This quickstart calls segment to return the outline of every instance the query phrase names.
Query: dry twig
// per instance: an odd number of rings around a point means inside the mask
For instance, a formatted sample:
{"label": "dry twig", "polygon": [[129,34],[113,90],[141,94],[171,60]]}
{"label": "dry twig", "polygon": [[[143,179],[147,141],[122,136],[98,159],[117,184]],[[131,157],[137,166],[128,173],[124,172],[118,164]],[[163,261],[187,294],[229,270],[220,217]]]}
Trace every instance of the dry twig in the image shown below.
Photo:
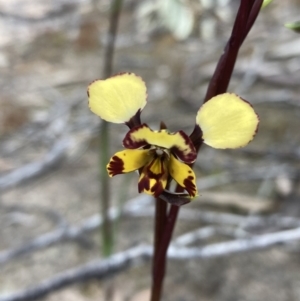
{"label": "dry twig", "polygon": [[[105,279],[110,277],[117,273],[133,267],[139,264],[144,263],[150,259],[152,255],[152,246],[148,245],[140,245],[116,254],[106,259],[93,261],[81,266],[61,273],[49,279],[42,282],[34,287],[0,297],[0,301],[25,301],[38,300],[46,295],[75,283],[87,281],[91,279]],[[291,242],[300,239],[300,227],[295,229],[255,236],[245,239],[239,239],[227,242],[218,243],[198,248],[196,247],[192,248],[178,247],[171,245],[168,252],[168,258],[175,260],[184,260],[196,258],[208,258],[226,256],[232,254],[264,249],[280,244]]]}
{"label": "dry twig", "polygon": [[43,159],[35,162],[29,163],[6,174],[0,177],[0,192],[10,188],[14,187],[34,178],[44,175],[48,171],[53,169],[60,165],[65,156],[65,152],[68,146],[68,142],[65,138],[56,142],[50,151],[45,155]]}
{"label": "dry twig", "polygon": [[[101,226],[103,221],[101,215],[95,214],[88,218],[83,221],[80,225],[76,226],[62,227],[58,229],[41,235],[32,240],[25,244],[17,248],[5,250],[0,253],[0,265],[6,264],[11,260],[23,255],[46,248],[58,243],[79,239],[85,234],[94,230]],[[110,209],[109,214],[110,218],[114,220],[120,217],[120,214],[134,214],[134,212],[139,211],[141,207],[145,206],[152,199],[145,195],[140,195],[130,201],[129,201],[122,212],[116,207]]]}

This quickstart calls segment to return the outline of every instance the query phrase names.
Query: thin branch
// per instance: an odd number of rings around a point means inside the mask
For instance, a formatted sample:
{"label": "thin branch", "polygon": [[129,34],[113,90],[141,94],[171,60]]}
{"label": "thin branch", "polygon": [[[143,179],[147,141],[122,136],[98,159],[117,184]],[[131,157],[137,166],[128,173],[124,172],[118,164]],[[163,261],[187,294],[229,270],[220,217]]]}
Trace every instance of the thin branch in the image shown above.
{"label": "thin branch", "polygon": [[[73,240],[80,239],[85,234],[99,228],[102,225],[103,221],[102,217],[98,214],[95,214],[88,218],[83,221],[80,225],[61,228],[41,235],[21,246],[13,249],[3,250],[5,251],[0,252],[0,265],[6,264],[11,260],[29,253],[31,252],[40,250],[62,242],[67,242]],[[134,212],[139,211],[141,207],[146,206],[152,200],[149,196],[145,195],[139,195],[139,196],[129,201],[122,212],[116,207],[109,209],[109,217],[114,220],[120,217],[120,214],[134,214]]]}
{"label": "thin branch", "polygon": [[64,159],[66,150],[68,146],[68,139],[63,139],[56,142],[50,151],[41,160],[26,164],[23,166],[7,173],[0,177],[0,191],[4,191],[8,189],[24,183],[30,180],[43,175],[49,171],[52,170],[60,165]]}
{"label": "thin branch", "polygon": [[171,246],[168,253],[170,259],[183,260],[194,258],[210,258],[223,256],[227,256],[233,254],[265,249],[274,246],[298,240],[300,239],[300,228],[295,228],[295,229],[255,236],[245,239],[239,239],[227,242],[218,243],[209,245],[201,248],[178,248]]}
{"label": "thin branch", "polygon": [[115,274],[123,270],[125,270],[138,264],[150,258],[152,250],[152,247],[142,245],[113,255],[106,259],[95,260],[86,264],[73,269],[68,270],[40,283],[37,286],[4,296],[0,297],[0,301],[26,301],[37,300],[53,292],[78,282],[85,282],[91,279],[103,280],[111,277]]}
{"label": "thin branch", "polygon": [[[262,229],[268,227],[273,227],[277,229],[284,229],[294,227],[300,227],[300,219],[294,217],[284,216],[278,214],[274,214],[269,216],[252,215],[248,216],[229,213],[224,213],[199,209],[201,210],[185,208],[182,208],[179,215],[179,219],[190,221],[197,221],[203,223],[219,225],[226,225],[237,226],[242,229],[249,230],[253,228],[258,228]],[[153,212],[152,208],[147,207],[146,209],[142,208],[138,210],[133,213],[129,213],[130,215],[136,217],[149,217],[153,216]]]}
{"label": "thin branch", "polygon": [[[296,160],[300,160],[300,153],[298,149],[290,149],[287,151],[279,151],[276,149],[272,148],[264,150],[259,150],[246,148],[244,149],[238,149],[239,152],[248,156],[260,157],[260,158],[268,156],[269,159],[272,159],[278,161],[283,160],[292,161]],[[294,172],[291,173],[294,174]]]}
{"label": "thin branch", "polygon": [[[109,209],[111,202],[111,188],[109,179],[106,168],[107,163],[109,160],[109,146],[110,142],[109,129],[109,124],[105,121],[103,121],[100,126],[99,139],[99,160],[100,182],[101,191],[100,196],[100,204],[103,217],[103,225],[101,233],[102,237],[102,251],[105,256],[110,256],[113,252],[114,241],[113,232],[113,225],[109,216]],[[111,2],[108,33],[107,32],[108,42],[105,48],[103,69],[102,74],[104,78],[106,78],[112,75],[113,67],[113,62],[115,50],[115,43],[117,36],[119,20],[123,2],[122,0],[113,0]]]}
{"label": "thin branch", "polygon": [[103,77],[106,78],[112,75],[113,65],[113,61],[115,49],[115,41],[116,41],[119,22],[122,7],[123,3],[123,0],[113,0],[111,4],[109,21],[108,36],[108,42],[105,48],[104,60]]}
{"label": "thin branch", "polygon": [[[259,227],[259,228],[274,227],[277,229],[296,227],[300,226],[300,220],[293,217],[287,217],[276,214],[267,217],[255,215],[247,216],[229,213],[223,213],[211,211],[185,208],[182,208],[179,217],[181,219],[191,221],[198,221],[203,223],[221,225],[223,227],[226,225],[237,226],[246,230]],[[0,253],[0,265],[6,264],[10,261],[26,254],[40,250],[54,245],[59,243],[71,241],[82,238],[86,234],[99,228],[102,224],[102,217],[96,214],[86,219],[79,225],[62,228],[43,234],[22,246],[12,249],[5,250]],[[111,208],[109,212],[109,217],[113,220],[119,218],[121,213],[123,216],[142,217],[152,217],[155,209],[148,206],[152,199],[151,197],[142,194],[128,202],[122,212],[116,207]]]}
{"label": "thin branch", "polygon": [[200,241],[205,240],[214,236],[217,235],[227,236],[233,238],[246,238],[250,236],[251,234],[242,229],[238,228],[235,228],[231,226],[227,226],[221,225],[223,226],[211,226],[203,227],[181,235],[178,237],[173,241],[173,245],[178,247],[187,246],[196,242],[200,240]]}
{"label": "thin branch", "polygon": [[60,19],[67,18],[65,17],[71,13],[73,13],[79,8],[77,7],[80,3],[80,1],[72,0],[75,2],[68,4],[59,5],[58,1],[55,8],[51,11],[46,13],[44,16],[40,17],[28,17],[24,15],[24,16],[18,14],[14,14],[3,11],[0,11],[0,19],[4,19],[5,21],[9,21],[14,24],[26,25],[30,25],[34,24],[34,25],[43,23],[47,21],[51,21],[53,24],[53,20],[57,18]]}
{"label": "thin branch", "polygon": [[[41,235],[24,245],[17,248],[5,250],[0,253],[0,265],[6,264],[11,260],[32,252],[37,251],[62,242],[66,242],[79,239],[84,235],[100,227],[102,223],[102,217],[97,214],[85,219],[80,225],[63,228],[58,229]],[[272,215],[268,217],[263,217],[255,215],[246,216],[228,213],[220,213],[211,211],[183,208],[182,209],[178,218],[186,220],[195,220],[210,224],[233,225],[237,225],[246,229],[253,227],[258,227],[275,226],[278,228],[295,227],[300,225],[300,221],[296,218],[277,215]],[[258,180],[264,178],[268,172],[268,168],[264,167],[261,167],[249,170],[242,170],[231,172],[226,172],[197,180],[198,190],[202,190],[230,183],[241,181]],[[122,213],[124,216],[147,217],[153,216],[154,209],[147,206],[146,210],[144,205],[149,203],[152,199],[146,195],[141,194],[127,203]],[[291,177],[295,177],[296,170],[286,165],[280,165],[277,170],[272,170],[272,177],[277,177],[280,172],[285,172]],[[119,218],[120,213],[118,208],[111,208],[109,212],[109,217],[113,220]]]}
{"label": "thin branch", "polygon": [[[31,252],[37,251],[62,242],[66,242],[79,239],[84,235],[100,227],[102,223],[102,217],[97,214],[85,219],[80,225],[63,228],[58,229],[41,235],[29,242],[17,248],[5,250],[0,253],[0,265],[6,264],[11,260]],[[211,211],[182,208],[179,218],[187,220],[196,220],[210,224],[233,225],[243,226],[244,228],[274,226],[278,228],[295,227],[300,225],[300,221],[292,217],[285,217],[277,215],[273,215],[268,217],[263,217],[255,215],[250,216],[246,216],[228,213],[219,213]],[[269,171],[267,167],[260,167],[251,170],[243,171],[226,172],[216,175],[203,178],[197,181],[197,185],[200,191],[206,189],[234,182],[241,181],[258,180],[264,178]],[[127,203],[122,213],[124,216],[147,217],[153,216],[153,208],[149,208],[145,209],[144,205],[152,200],[150,197],[141,194]],[[277,170],[272,170],[272,177],[277,177],[280,172],[285,172],[291,177],[295,176],[295,169],[285,165],[279,165]],[[121,212],[116,208],[111,208],[109,212],[109,217],[113,220],[119,217]]]}
{"label": "thin branch", "polygon": [[[53,292],[75,283],[87,281],[91,279],[98,279],[102,280],[111,277],[115,274],[146,262],[151,258],[153,250],[151,245],[140,245],[138,246],[116,254],[106,259],[96,260],[81,266],[61,273],[49,279],[42,282],[34,287],[0,297],[0,301],[26,301],[37,300]],[[288,243],[300,239],[300,227],[295,229],[283,231],[275,233],[266,234],[245,239],[239,239],[227,242],[217,243],[199,248],[188,248],[171,245],[168,251],[168,258],[175,260],[184,260],[198,258],[209,258],[225,256],[232,254],[264,249],[281,244]]]}
{"label": "thin branch", "polygon": [[[247,181],[255,181],[267,178],[277,178],[281,174],[286,174],[291,178],[295,178],[299,177],[299,173],[297,169],[287,164],[279,164],[279,165],[271,167],[272,166],[252,168],[251,169],[247,168],[242,170],[237,170],[230,172],[224,172],[214,175],[203,178],[197,181],[197,186],[200,191],[204,189],[209,189],[215,187],[232,183]],[[195,163],[198,165],[198,162]]]}

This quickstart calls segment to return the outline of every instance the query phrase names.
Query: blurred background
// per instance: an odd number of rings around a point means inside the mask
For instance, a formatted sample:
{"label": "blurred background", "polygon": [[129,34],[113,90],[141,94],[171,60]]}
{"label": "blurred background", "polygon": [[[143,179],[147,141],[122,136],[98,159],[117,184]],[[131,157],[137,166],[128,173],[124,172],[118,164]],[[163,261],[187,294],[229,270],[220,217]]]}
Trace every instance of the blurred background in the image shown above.
{"label": "blurred background", "polygon": [[[99,119],[88,110],[86,88],[90,82],[102,76],[104,50],[107,44],[107,32],[110,0],[0,0],[0,227],[0,297],[33,286],[62,272],[100,257],[100,234],[96,224],[90,220],[99,210],[98,159],[99,155],[98,138]],[[257,21],[241,49],[229,90],[240,95],[251,103],[260,116],[260,126],[257,136],[246,148],[235,150],[215,150],[204,145],[194,167],[198,178],[199,197],[184,208],[200,215],[181,214],[174,237],[201,229],[199,237],[190,245],[199,247],[297,228],[300,224],[300,143],[300,35],[284,27],[284,23],[299,21],[300,0],[275,1],[261,11]],[[120,21],[113,72],[134,72],[144,79],[148,88],[148,103],[141,118],[156,130],[163,119],[171,131],[183,130],[190,134],[194,125],[196,113],[202,103],[209,80],[230,34],[239,0],[142,1],[125,0]],[[300,243],[296,240],[263,250],[202,259],[171,260],[168,265],[164,300],[169,301],[236,301],[300,301]],[[151,243],[153,231],[152,201],[141,207],[141,212],[124,211],[117,222],[115,252],[125,250],[140,243]],[[140,301],[146,300],[150,285],[150,264],[148,262],[121,272],[114,277],[115,300]],[[71,301],[102,300],[104,283],[94,280],[66,287],[41,299],[49,301]],[[128,201],[138,196],[136,173],[111,179],[113,204],[117,209],[130,208]],[[127,127],[113,124],[110,128],[111,136],[111,154],[120,149]],[[43,243],[50,236],[84,224],[91,221],[89,230],[74,236]],[[41,238],[34,248],[30,243],[36,238]]]}

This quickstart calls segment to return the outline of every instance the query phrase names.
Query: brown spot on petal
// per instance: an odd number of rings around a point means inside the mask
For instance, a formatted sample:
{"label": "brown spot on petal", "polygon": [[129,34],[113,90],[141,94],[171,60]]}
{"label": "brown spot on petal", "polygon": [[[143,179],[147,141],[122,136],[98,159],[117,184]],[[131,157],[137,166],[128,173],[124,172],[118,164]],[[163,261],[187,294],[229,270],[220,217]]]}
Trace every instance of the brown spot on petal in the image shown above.
{"label": "brown spot on petal", "polygon": [[122,174],[124,169],[124,163],[122,159],[121,159],[117,156],[113,156],[110,161],[108,165],[107,164],[107,169],[110,177],[114,176],[118,174]]}
{"label": "brown spot on petal", "polygon": [[132,149],[136,149],[147,145],[148,144],[146,140],[145,139],[135,140],[133,139],[134,135],[133,134],[143,129],[143,128],[147,128],[149,127],[145,124],[143,124],[133,128],[128,132],[123,140],[123,145],[125,148]]}
{"label": "brown spot on petal", "polygon": [[146,175],[142,175],[144,176],[140,178],[138,185],[138,189],[139,193],[143,192],[145,190],[150,190],[150,181],[149,177],[145,174]]}
{"label": "brown spot on petal", "polygon": [[193,131],[190,136],[190,138],[195,147],[196,150],[199,150],[203,142],[202,136],[203,136],[202,130],[200,129],[199,125],[196,124]]}
{"label": "brown spot on petal", "polygon": [[156,184],[152,186],[151,191],[155,197],[157,197],[163,192],[164,188],[162,184],[162,182],[158,181],[155,183]]}
{"label": "brown spot on petal", "polygon": [[185,132],[181,131],[177,132],[180,134],[184,141],[184,143],[186,147],[185,149],[181,149],[177,146],[175,144],[175,146],[171,148],[171,152],[172,152],[181,160],[186,163],[192,163],[196,160],[197,156],[196,150],[193,144],[193,143],[189,137]]}
{"label": "brown spot on petal", "polygon": [[141,116],[141,109],[139,109],[135,115],[127,122],[124,123],[130,128],[128,129],[132,129],[133,128],[141,125],[140,114]]}
{"label": "brown spot on petal", "polygon": [[[138,189],[140,193],[144,191],[148,191],[149,192],[156,197],[157,197],[162,193],[165,188],[168,176],[168,172],[163,158],[154,158],[150,163],[143,168],[140,179],[138,185]],[[160,162],[160,169],[158,173],[153,172],[151,169],[158,161],[157,160],[161,161]]]}
{"label": "brown spot on petal", "polygon": [[163,184],[160,180],[161,179],[155,179],[155,184],[151,187],[150,185],[151,181],[151,176],[150,178],[148,174],[143,174],[143,177],[141,177],[139,182],[138,185],[138,189],[139,193],[140,193],[146,190],[147,191],[149,191],[155,197],[157,197],[162,193],[164,189]]}
{"label": "brown spot on petal", "polygon": [[166,130],[167,128],[166,124],[162,121],[161,120],[160,126],[160,130]]}
{"label": "brown spot on petal", "polygon": [[193,176],[188,176],[184,181],[184,187],[188,192],[190,195],[190,196],[194,197],[195,196],[197,191],[196,188],[196,187],[193,182],[194,178]]}

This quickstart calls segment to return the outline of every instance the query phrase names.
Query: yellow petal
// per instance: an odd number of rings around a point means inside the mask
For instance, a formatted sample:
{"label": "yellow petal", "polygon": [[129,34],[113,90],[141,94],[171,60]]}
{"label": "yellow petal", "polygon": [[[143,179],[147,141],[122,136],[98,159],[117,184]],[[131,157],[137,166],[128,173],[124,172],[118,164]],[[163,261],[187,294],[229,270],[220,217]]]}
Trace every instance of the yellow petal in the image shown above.
{"label": "yellow petal", "polygon": [[163,191],[167,185],[168,175],[167,163],[165,159],[161,157],[154,157],[152,161],[147,165],[143,169],[141,173],[138,185],[139,190],[140,194],[142,192],[158,197]]}
{"label": "yellow petal", "polygon": [[122,150],[124,151],[117,152],[110,160],[107,166],[107,170],[110,177],[114,176],[118,174],[126,173],[137,170],[147,164],[153,157],[154,156],[149,153],[149,150]]}
{"label": "yellow petal", "polygon": [[179,161],[171,154],[170,157],[169,168],[169,172],[172,178],[181,186],[188,192],[191,197],[195,197],[197,194],[196,181],[196,177],[192,169],[187,165],[186,164]]}
{"label": "yellow petal", "polygon": [[171,133],[164,129],[159,131],[154,131],[149,128],[146,124],[144,124],[130,130],[126,135],[123,141],[124,147],[132,149],[135,148],[139,148],[148,145],[153,145],[161,147],[166,149],[170,149],[174,153],[184,162],[191,163],[195,161],[197,154],[193,144],[189,137],[182,131]]}
{"label": "yellow petal", "polygon": [[129,121],[137,112],[145,107],[147,95],[144,81],[139,77],[132,73],[123,73],[104,80],[99,80],[95,81],[88,86],[89,106],[92,112],[109,122],[118,123],[124,123]]}
{"label": "yellow petal", "polygon": [[252,140],[256,133],[258,128],[259,118],[250,104],[234,94],[226,93],[215,96],[204,104],[202,106],[199,110],[196,117],[196,122],[200,127],[203,133],[203,137],[204,143],[211,146],[211,147],[223,149],[228,148],[238,148],[247,145]]}

